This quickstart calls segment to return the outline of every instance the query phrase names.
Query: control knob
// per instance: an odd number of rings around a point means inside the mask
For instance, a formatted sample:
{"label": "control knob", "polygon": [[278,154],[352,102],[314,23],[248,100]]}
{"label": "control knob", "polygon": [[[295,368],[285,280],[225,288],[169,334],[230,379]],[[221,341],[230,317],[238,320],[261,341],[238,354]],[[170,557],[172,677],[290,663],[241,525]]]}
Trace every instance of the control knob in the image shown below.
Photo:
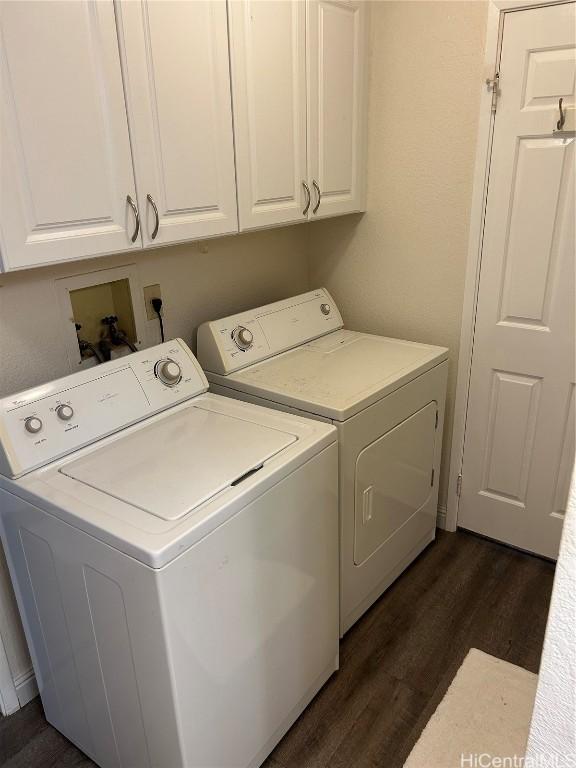
{"label": "control knob", "polygon": [[171,359],[165,359],[157,362],[155,366],[155,374],[160,381],[167,386],[174,386],[179,383],[182,377],[182,373],[180,365]]}
{"label": "control knob", "polygon": [[252,346],[253,340],[253,335],[250,330],[243,326],[239,326],[232,331],[232,337],[237,347],[242,350],[247,350]]}
{"label": "control knob", "polygon": [[64,421],[69,421],[74,414],[73,408],[67,404],[59,404],[56,409],[56,414],[58,418]]}
{"label": "control knob", "polygon": [[330,305],[326,303],[322,303],[324,304],[321,304],[320,309],[322,313],[323,314],[327,316],[330,313],[331,309]]}
{"label": "control knob", "polygon": [[42,420],[35,416],[31,416],[26,418],[24,424],[25,428],[29,433],[34,434],[40,432],[43,426]]}

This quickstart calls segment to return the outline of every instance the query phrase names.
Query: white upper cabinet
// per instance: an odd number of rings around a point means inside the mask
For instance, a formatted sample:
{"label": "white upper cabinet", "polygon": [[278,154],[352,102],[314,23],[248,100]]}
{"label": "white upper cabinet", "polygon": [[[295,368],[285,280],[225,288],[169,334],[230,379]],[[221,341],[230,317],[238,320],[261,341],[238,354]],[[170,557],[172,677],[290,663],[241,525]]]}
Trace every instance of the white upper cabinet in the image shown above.
{"label": "white upper cabinet", "polygon": [[221,2],[171,0],[127,1],[117,3],[118,24],[124,67],[126,94],[132,140],[144,245],[163,244],[234,232],[238,229],[237,218],[226,4]]}
{"label": "white upper cabinet", "polygon": [[365,210],[365,173],[366,169],[365,146],[366,118],[366,58],[367,3],[360,0],[308,0],[307,50],[308,54],[308,158],[310,177],[313,189],[312,219]]}
{"label": "white upper cabinet", "polygon": [[305,211],[309,197],[306,187],[308,183],[306,150],[306,4],[300,0],[231,0],[229,4],[232,77],[237,166],[238,202],[241,230],[306,220]]}
{"label": "white upper cabinet", "polygon": [[366,100],[365,96],[367,5],[363,0],[121,0],[119,0],[0,0],[0,272],[191,240],[364,210]]}
{"label": "white upper cabinet", "polygon": [[136,231],[136,198],[113,4],[111,0],[76,0],[72,2],[0,2],[0,250],[5,271],[141,247],[141,240]]}
{"label": "white upper cabinet", "polygon": [[240,228],[247,229],[336,215],[363,210],[365,205],[366,18],[367,4],[363,2],[310,0],[293,2],[268,0],[230,0],[229,6]]}

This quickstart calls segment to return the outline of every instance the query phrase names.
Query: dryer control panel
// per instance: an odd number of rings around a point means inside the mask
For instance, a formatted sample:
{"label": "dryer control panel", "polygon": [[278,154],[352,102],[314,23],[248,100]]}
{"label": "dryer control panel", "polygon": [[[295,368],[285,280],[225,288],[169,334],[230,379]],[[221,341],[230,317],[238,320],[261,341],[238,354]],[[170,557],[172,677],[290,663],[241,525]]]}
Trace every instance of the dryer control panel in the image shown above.
{"label": "dryer control panel", "polygon": [[196,359],[183,341],[177,339],[88,369],[0,400],[0,473],[12,477],[17,477],[100,439],[105,436],[206,391],[209,387],[206,378]]}
{"label": "dryer control panel", "polygon": [[339,329],[343,326],[341,314],[327,290],[322,288],[298,296],[225,318],[203,324],[198,331],[198,359],[204,370],[225,375]]}

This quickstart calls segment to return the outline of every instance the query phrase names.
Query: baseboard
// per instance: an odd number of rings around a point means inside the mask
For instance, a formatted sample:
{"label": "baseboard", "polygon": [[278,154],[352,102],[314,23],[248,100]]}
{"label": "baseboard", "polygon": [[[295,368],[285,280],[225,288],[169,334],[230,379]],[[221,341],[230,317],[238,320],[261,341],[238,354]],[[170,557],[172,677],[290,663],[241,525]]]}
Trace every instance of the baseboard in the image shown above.
{"label": "baseboard", "polygon": [[447,507],[444,505],[439,505],[437,513],[437,527],[443,530],[446,530],[447,511]]}
{"label": "baseboard", "polygon": [[14,683],[20,707],[24,707],[27,703],[37,696],[39,692],[33,668],[17,677],[14,681]]}

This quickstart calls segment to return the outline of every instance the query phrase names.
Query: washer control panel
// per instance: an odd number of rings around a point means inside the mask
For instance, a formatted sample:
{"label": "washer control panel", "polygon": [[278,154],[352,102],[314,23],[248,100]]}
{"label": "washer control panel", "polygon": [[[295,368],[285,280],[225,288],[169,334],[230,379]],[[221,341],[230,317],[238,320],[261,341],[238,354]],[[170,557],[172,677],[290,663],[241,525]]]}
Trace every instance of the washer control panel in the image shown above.
{"label": "washer control panel", "polygon": [[209,385],[196,359],[183,341],[177,339],[79,372],[51,383],[0,400],[0,473],[12,477],[21,475],[169,407],[206,391]]}
{"label": "washer control panel", "polygon": [[319,289],[302,295],[219,320],[203,324],[198,331],[198,358],[204,370],[225,375],[341,328],[343,324],[341,316],[332,298],[325,289]]}

